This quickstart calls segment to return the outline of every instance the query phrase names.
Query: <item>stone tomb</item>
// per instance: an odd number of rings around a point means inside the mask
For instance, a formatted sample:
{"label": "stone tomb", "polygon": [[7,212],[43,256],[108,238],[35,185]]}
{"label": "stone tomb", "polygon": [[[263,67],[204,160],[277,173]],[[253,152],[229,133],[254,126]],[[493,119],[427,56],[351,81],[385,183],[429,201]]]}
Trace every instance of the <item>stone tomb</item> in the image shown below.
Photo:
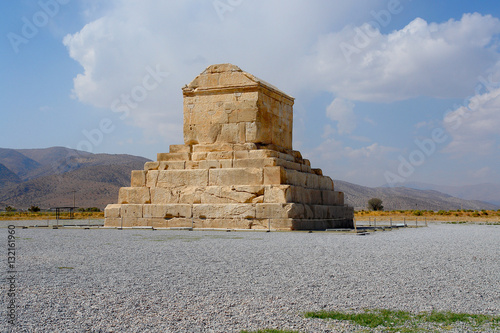
{"label": "stone tomb", "polygon": [[119,190],[118,204],[107,205],[105,212],[105,227],[208,228],[295,230],[318,230],[330,228],[353,228],[353,209],[345,205],[343,192],[334,191],[333,179],[322,175],[321,169],[311,168],[310,162],[302,157],[300,152],[292,150],[293,98],[267,83],[231,64],[211,65],[183,89],[184,103],[184,145],[170,145],[170,153],[159,153],[155,162],[147,162],[142,170],[132,171],[130,187],[124,187]]}

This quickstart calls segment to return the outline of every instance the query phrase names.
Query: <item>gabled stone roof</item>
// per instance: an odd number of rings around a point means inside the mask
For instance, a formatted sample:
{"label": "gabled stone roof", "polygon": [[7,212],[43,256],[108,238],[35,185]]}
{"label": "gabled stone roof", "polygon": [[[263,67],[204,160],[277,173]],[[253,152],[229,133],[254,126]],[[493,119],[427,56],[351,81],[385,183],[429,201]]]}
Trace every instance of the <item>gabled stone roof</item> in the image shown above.
{"label": "gabled stone roof", "polygon": [[276,87],[257,77],[240,69],[239,67],[232,64],[227,63],[225,64],[217,64],[209,66],[192,81],[183,88],[183,93],[186,94],[205,91],[216,90],[235,89],[239,88],[244,89],[261,87],[272,91],[281,95],[293,101],[294,98],[280,90]]}

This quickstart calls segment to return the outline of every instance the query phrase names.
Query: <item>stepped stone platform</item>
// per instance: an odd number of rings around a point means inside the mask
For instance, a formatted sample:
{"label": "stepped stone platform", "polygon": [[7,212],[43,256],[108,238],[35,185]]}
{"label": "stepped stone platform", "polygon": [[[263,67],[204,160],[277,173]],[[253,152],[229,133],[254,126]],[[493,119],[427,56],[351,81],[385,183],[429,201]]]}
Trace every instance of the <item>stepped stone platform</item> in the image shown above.
{"label": "stepped stone platform", "polygon": [[147,162],[142,170],[132,170],[131,186],[120,188],[118,203],[107,205],[105,212],[105,226],[109,227],[200,228],[298,230],[316,230],[353,227],[353,208],[344,205],[344,194],[335,190],[332,178],[322,175],[321,169],[311,168],[310,162],[292,148],[293,98],[267,83],[231,64],[211,65],[183,89],[184,103],[184,145],[170,145],[169,153],[159,153],[155,162]]}

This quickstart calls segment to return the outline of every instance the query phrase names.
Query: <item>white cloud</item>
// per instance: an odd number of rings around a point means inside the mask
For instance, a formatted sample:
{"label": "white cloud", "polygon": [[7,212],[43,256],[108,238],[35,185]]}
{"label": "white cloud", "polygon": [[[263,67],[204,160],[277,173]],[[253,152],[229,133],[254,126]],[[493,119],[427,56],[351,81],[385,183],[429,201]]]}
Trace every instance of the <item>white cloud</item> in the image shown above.
{"label": "white cloud", "polygon": [[326,114],[328,118],[332,120],[337,122],[337,129],[340,134],[348,134],[352,132],[356,127],[356,118],[354,114],[354,109],[355,105],[350,101],[338,98],[335,98],[332,102],[326,109]]}
{"label": "white cloud", "polygon": [[[316,70],[315,75],[317,84],[341,98],[362,101],[388,102],[422,96],[441,98],[462,98],[468,94],[477,82],[478,76],[492,70],[500,60],[495,35],[500,34],[500,20],[489,15],[485,16],[476,13],[464,15],[460,21],[450,20],[444,23],[429,23],[418,17],[402,29],[388,34],[382,34],[367,24],[357,27],[347,27],[340,31],[321,36],[318,42],[316,53],[310,60]],[[345,45],[351,45],[355,51],[345,52]]]}
{"label": "white cloud", "polygon": [[[306,93],[330,92],[335,97],[327,111],[328,117],[337,122],[336,127],[324,127],[324,137],[329,139],[310,153],[329,175],[356,182],[377,185],[384,182],[383,173],[390,163],[396,163],[395,149],[370,142],[361,147],[343,147],[343,143],[332,139],[332,134],[351,134],[357,126],[353,101],[389,102],[421,96],[463,98],[477,82],[477,75],[500,72],[500,58],[494,36],[500,33],[500,21],[490,16],[467,14],[460,19],[438,24],[416,19],[400,30],[387,34],[371,30],[367,45],[351,56],[351,63],[347,62],[339,46],[343,43],[353,43],[357,31],[367,28],[351,17],[371,21],[370,10],[388,1],[357,0],[346,2],[292,0],[286,3],[260,0],[242,2],[220,20],[212,1],[148,1],[116,0],[96,14],[91,4],[101,3],[92,0],[85,14],[91,21],[77,33],[65,37],[64,42],[70,54],[82,67],[82,72],[74,80],[74,96],[80,101],[106,110],[102,117],[108,116],[114,101],[139,90],[151,68],[170,74],[132,108],[125,120],[146,130],[148,139],[182,143],[182,87],[211,64],[230,62],[297,97],[297,106]],[[456,131],[447,127],[453,138],[449,151],[463,151],[468,144],[472,151],[478,144],[498,149],[498,143],[490,128],[493,124],[499,129],[498,114],[484,105]],[[296,107],[295,128],[303,126],[305,131],[310,132],[302,118],[315,117],[325,109],[299,114]],[[376,125],[375,121],[365,118],[366,122]],[[360,13],[359,8],[367,8],[366,13]],[[489,98],[496,108],[496,98]],[[300,142],[295,142],[297,148],[301,149]]]}
{"label": "white cloud", "polygon": [[394,169],[394,162],[396,153],[400,151],[397,148],[385,146],[375,143],[365,146],[357,148],[346,146],[340,141],[330,138],[323,141],[320,145],[313,149],[303,153],[306,158],[310,159],[313,167],[321,167],[325,175],[335,178],[359,184],[364,184],[370,186],[378,186],[385,183],[384,172]]}
{"label": "white cloud", "polygon": [[[350,18],[361,6],[375,6],[383,1],[358,0],[347,3],[335,2],[290,0],[285,4],[275,1],[258,1],[226,2],[233,7],[220,19],[212,1],[199,2],[194,0],[176,1],[147,1],[115,0],[112,5],[104,8],[91,1],[85,11],[85,17],[92,18],[97,16],[92,10],[98,10],[102,16],[88,23],[78,32],[64,37],[64,43],[68,49],[70,56],[81,64],[83,72],[74,79],[74,96],[82,102],[109,110],[115,100],[125,94],[130,95],[135,86],[141,85],[148,68],[159,68],[171,74],[155,90],[149,91],[146,98],[130,111],[128,121],[149,131],[156,132],[173,141],[181,140],[182,108],[181,88],[211,64],[230,62],[292,94],[302,91],[309,84],[303,81],[303,71],[311,71],[304,65],[304,61],[318,35],[333,29],[338,29],[349,22]],[[173,124],[176,131],[165,130],[165,124]]]}
{"label": "white cloud", "polygon": [[460,155],[465,154],[476,154],[485,155],[497,153],[500,142],[499,134],[500,122],[500,88],[498,88],[486,93],[474,96],[469,101],[468,105],[459,108],[447,114],[444,119],[444,125],[446,129],[452,136],[452,141],[443,151]]}
{"label": "white cloud", "polygon": [[472,171],[471,174],[471,178],[476,179],[491,179],[492,173],[493,175],[491,168],[489,167],[484,167],[477,170]]}

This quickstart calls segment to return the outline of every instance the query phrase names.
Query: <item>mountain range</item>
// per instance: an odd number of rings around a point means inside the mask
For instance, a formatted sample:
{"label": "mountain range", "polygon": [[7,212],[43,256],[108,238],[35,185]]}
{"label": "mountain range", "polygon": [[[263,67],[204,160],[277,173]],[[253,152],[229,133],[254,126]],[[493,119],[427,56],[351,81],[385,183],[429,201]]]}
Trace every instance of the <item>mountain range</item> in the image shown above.
{"label": "mountain range", "polygon": [[498,206],[500,206],[500,184],[488,183],[460,186],[447,186],[417,182],[405,183],[405,186],[410,188],[424,190],[432,190],[444,193],[460,198],[468,200],[478,200],[488,202]]}
{"label": "mountain range", "polygon": [[380,198],[383,202],[384,210],[446,210],[469,209],[477,210],[484,209],[498,209],[500,205],[488,202],[477,200],[469,200],[456,197],[434,190],[427,190],[415,189],[407,187],[366,187],[338,180],[334,180],[335,190],[344,192],[345,196],[346,202],[357,210],[366,209],[368,200],[372,198]]}
{"label": "mountain range", "polygon": [[[34,205],[44,208],[60,206],[73,206],[73,199],[77,207],[97,207],[103,209],[107,204],[116,202],[119,188],[130,184],[130,174],[132,170],[141,170],[148,159],[142,157],[122,154],[95,154],[62,147],[53,147],[42,149],[14,149],[0,148],[0,208],[7,206],[24,209]],[[492,184],[486,184],[466,188],[440,187],[427,184],[412,184],[419,188],[399,187],[367,187],[338,180],[334,180],[335,189],[345,193],[346,202],[357,210],[366,209],[367,202],[370,198],[377,197],[381,199],[386,210],[403,210],[412,209],[431,210],[472,209],[498,209],[500,205],[499,188]],[[483,189],[489,189],[486,194]],[[454,197],[450,192],[455,193]]]}
{"label": "mountain range", "polygon": [[25,208],[35,205],[41,208],[47,208],[59,206],[73,206],[73,199],[77,207],[98,207],[102,209],[109,203],[116,202],[119,188],[130,184],[130,176],[131,170],[143,169],[144,164],[148,159],[141,157],[129,155],[95,154],[62,147],[53,147],[44,149],[10,149],[0,148],[0,207],[2,208],[8,205],[18,208]]}

